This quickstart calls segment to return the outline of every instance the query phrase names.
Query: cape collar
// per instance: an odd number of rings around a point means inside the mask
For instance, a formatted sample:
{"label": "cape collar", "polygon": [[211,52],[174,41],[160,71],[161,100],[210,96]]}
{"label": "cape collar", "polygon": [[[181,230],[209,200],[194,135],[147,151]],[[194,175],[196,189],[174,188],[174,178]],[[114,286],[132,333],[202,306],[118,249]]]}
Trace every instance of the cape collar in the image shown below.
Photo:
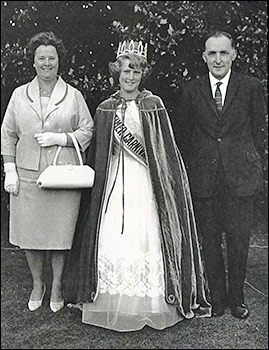
{"label": "cape collar", "polygon": [[[139,107],[139,103],[140,105],[141,100],[145,98],[153,95],[151,91],[145,89],[143,90],[142,90],[134,100]],[[110,96],[116,103],[118,105],[122,103],[124,106],[128,100],[127,100],[120,95],[120,91],[119,90]]]}

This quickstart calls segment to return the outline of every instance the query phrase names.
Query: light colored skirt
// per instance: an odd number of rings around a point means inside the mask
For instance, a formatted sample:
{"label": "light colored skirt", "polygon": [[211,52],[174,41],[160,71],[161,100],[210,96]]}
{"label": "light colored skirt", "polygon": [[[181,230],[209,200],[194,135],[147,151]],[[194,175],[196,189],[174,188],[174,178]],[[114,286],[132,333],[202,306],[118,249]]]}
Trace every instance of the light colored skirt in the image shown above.
{"label": "light colored skirt", "polygon": [[105,202],[100,230],[98,253],[98,292],[96,300],[92,303],[83,304],[82,311],[82,322],[119,331],[132,331],[140,329],[147,325],[157,329],[163,329],[173,325],[184,318],[178,312],[175,306],[171,306],[165,302],[165,293],[163,259],[160,242],[160,230],[157,212],[148,168],[138,162],[125,153],[124,166],[125,179],[124,190],[124,230],[121,234],[123,216],[122,199],[122,168],[120,164],[116,183],[114,188],[105,213],[108,196],[115,177],[117,161],[117,157],[113,156]]}
{"label": "light colored skirt", "polygon": [[[75,227],[79,209],[81,194],[81,190],[45,190],[38,187],[35,182],[38,175],[37,173],[31,177],[31,172],[24,171],[19,169],[20,183],[19,196],[10,195],[10,243],[23,249],[46,250],[62,250],[71,249]],[[28,180],[24,177],[28,173]],[[21,179],[21,174],[23,174],[24,180]]]}

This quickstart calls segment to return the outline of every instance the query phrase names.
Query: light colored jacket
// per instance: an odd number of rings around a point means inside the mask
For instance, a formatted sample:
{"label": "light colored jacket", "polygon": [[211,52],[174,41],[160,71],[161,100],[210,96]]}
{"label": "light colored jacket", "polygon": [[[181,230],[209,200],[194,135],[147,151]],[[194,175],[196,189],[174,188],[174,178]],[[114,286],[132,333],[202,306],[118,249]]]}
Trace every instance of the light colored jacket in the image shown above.
{"label": "light colored jacket", "polygon": [[[15,89],[9,102],[3,121],[1,129],[1,155],[14,156],[17,167],[29,170],[39,170],[39,165],[41,154],[41,148],[34,136],[35,133],[50,132],[63,133],[73,133],[78,141],[82,152],[86,150],[90,143],[93,132],[93,120],[89,110],[81,92],[67,83],[59,76],[50,99],[45,116],[42,119],[38,80],[36,76],[30,83],[21,86]],[[77,160],[75,150],[71,147],[64,147],[60,153],[59,160],[61,164],[73,163],[77,164]],[[57,146],[46,147],[48,165],[52,164],[56,152]]]}

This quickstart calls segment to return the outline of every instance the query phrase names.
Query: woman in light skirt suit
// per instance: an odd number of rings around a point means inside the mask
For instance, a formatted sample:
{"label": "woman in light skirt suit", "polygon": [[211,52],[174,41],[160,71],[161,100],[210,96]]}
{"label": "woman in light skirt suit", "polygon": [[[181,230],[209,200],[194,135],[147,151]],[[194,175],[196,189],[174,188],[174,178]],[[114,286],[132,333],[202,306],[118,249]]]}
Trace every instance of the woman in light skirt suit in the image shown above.
{"label": "woman in light skirt suit", "polygon": [[42,32],[31,38],[27,49],[36,72],[35,78],[28,83],[16,88],[11,97],[3,121],[1,131],[1,153],[3,157],[5,176],[4,188],[10,195],[10,243],[25,250],[26,258],[32,275],[33,285],[28,304],[29,311],[34,311],[41,307],[46,290],[43,275],[43,269],[47,250],[51,251],[52,283],[50,298],[50,307],[53,312],[59,311],[64,305],[64,300],[62,292],[62,280],[67,254],[71,247],[81,196],[81,190],[47,190],[39,188],[36,182],[41,172],[48,166],[52,164],[58,145],[63,147],[58,158],[58,164],[79,164],[70,134],[71,132],[77,140],[83,153],[89,145],[93,131],[93,122],[90,112],[80,91],[65,82],[58,74],[60,60],[65,51],[62,41],[51,32]]}

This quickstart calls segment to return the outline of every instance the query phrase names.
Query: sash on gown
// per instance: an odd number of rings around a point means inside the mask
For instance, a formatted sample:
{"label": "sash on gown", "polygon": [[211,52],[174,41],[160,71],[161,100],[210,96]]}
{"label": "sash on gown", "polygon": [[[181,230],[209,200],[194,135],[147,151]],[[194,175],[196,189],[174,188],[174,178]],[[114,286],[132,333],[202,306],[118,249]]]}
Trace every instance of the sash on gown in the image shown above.
{"label": "sash on gown", "polygon": [[122,112],[122,104],[118,108],[115,116],[114,131],[115,141],[116,145],[120,145],[132,156],[138,161],[145,166],[147,166],[147,160],[143,132],[139,119],[139,112],[136,106],[135,101],[131,101],[129,106],[127,104],[127,109]]}
{"label": "sash on gown", "polygon": [[124,104],[119,105],[117,109],[115,117],[114,130],[114,146],[119,149],[119,155],[118,159],[116,172],[112,187],[108,196],[107,202],[105,208],[105,214],[107,211],[110,200],[116,181],[119,169],[120,161],[120,157],[122,157],[122,225],[121,234],[123,234],[124,230],[125,205],[124,182],[125,182],[124,175],[124,155],[123,150],[127,151],[129,155],[133,156],[141,165],[147,166],[147,162],[144,139],[142,126],[140,124],[139,111],[134,100],[131,100],[128,105]]}

